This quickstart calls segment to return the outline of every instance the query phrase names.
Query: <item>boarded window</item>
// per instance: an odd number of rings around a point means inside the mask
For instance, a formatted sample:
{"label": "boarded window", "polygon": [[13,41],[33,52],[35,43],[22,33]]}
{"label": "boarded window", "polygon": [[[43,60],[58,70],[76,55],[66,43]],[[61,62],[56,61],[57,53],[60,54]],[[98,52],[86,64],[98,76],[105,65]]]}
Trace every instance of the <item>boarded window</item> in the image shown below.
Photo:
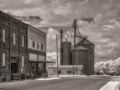
{"label": "boarded window", "polygon": [[5,42],[5,29],[2,29],[2,41]]}
{"label": "boarded window", "polygon": [[25,63],[24,59],[24,56],[22,56],[22,67],[24,67],[24,61]]}
{"label": "boarded window", "polygon": [[29,60],[35,60],[36,62],[37,58],[37,54],[29,53]]}
{"label": "boarded window", "polygon": [[45,60],[45,56],[39,55],[38,56],[38,60],[40,60],[44,61]]}
{"label": "boarded window", "polygon": [[24,41],[24,36],[22,36],[22,47],[24,47],[24,43],[25,39]]}
{"label": "boarded window", "polygon": [[2,66],[5,66],[5,53],[2,53]]}
{"label": "boarded window", "polygon": [[13,45],[16,45],[16,36],[14,32],[13,35]]}

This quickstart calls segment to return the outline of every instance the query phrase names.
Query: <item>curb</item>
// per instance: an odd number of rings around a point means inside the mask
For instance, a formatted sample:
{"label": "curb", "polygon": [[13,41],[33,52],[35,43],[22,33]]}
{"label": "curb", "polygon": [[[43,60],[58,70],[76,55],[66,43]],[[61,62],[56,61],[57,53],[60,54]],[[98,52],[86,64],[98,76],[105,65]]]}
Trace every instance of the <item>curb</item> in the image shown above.
{"label": "curb", "polygon": [[53,77],[55,78],[49,77],[51,78],[39,78],[34,80],[53,80],[62,79],[59,77]]}
{"label": "curb", "polygon": [[32,82],[32,80],[22,80],[24,81],[19,81],[7,82],[0,83],[0,88],[2,88],[14,86],[19,86],[17,85],[21,86],[19,85],[25,85],[29,82]]}
{"label": "curb", "polygon": [[41,80],[42,81],[46,80],[45,81],[49,80],[53,80],[62,79],[60,77],[56,77],[52,78],[53,77],[50,77],[46,78],[42,78],[32,79],[20,81],[6,82],[0,83],[0,88],[4,88],[8,87],[17,86],[25,85],[31,82],[35,82]]}

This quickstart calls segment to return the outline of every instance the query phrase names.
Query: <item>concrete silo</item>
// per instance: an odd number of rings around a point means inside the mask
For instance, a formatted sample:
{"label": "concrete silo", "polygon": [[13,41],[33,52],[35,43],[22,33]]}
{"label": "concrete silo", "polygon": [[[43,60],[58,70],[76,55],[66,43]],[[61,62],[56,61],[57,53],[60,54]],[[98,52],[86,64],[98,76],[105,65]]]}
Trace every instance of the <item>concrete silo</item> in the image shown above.
{"label": "concrete silo", "polygon": [[61,65],[71,65],[72,61],[71,63],[71,57],[72,59],[71,54],[71,42],[62,42],[62,56]]}
{"label": "concrete silo", "polygon": [[75,65],[83,65],[83,74],[89,75],[89,50],[86,48],[82,46],[79,46],[79,47],[73,50],[72,51],[72,64]]}
{"label": "concrete silo", "polygon": [[90,41],[85,38],[85,39],[76,44],[76,48],[80,46],[84,46],[85,48],[89,50],[89,74],[92,75],[94,74],[94,44],[90,42]]}

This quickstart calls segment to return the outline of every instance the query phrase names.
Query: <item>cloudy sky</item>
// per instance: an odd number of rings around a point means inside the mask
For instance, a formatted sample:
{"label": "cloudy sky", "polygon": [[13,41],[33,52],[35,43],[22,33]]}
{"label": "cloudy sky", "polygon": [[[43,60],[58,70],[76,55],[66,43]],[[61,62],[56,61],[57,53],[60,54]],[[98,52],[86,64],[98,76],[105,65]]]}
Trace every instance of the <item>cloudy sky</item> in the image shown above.
{"label": "cloudy sky", "polygon": [[[89,37],[87,38],[94,43],[95,43],[95,54],[96,61],[107,60],[113,60],[119,57],[120,57],[120,0],[0,0],[0,9],[6,12],[10,12],[12,14],[20,16],[39,16],[43,19],[40,23],[36,23],[35,22],[36,26],[47,25],[60,25],[58,26],[65,25],[63,26],[72,25],[72,22],[74,18],[89,17],[93,17],[93,18],[95,22],[93,23],[88,23],[84,21],[78,21],[78,26],[79,24],[81,34],[82,34]],[[52,53],[55,52],[55,34],[58,32],[52,29],[49,29],[48,32],[48,45],[47,50]]]}

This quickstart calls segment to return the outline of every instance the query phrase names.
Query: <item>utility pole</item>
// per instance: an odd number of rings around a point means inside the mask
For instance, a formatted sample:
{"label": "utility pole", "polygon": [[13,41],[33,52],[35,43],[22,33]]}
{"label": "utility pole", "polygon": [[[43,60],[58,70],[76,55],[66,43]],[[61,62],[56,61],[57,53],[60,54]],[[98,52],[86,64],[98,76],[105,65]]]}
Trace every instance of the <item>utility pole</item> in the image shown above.
{"label": "utility pole", "polygon": [[[77,20],[75,18],[73,23],[74,35],[74,44],[75,56],[77,56],[77,51],[75,47],[76,43],[76,37],[77,25]],[[76,68],[73,70],[76,71],[76,76],[77,74],[77,57],[75,57],[75,62]],[[74,64],[73,65],[74,67]]]}
{"label": "utility pole", "polygon": [[77,20],[75,18],[73,23],[74,33],[74,48],[75,50],[76,38],[76,30]]}
{"label": "utility pole", "polygon": [[57,78],[59,76],[58,73],[58,37],[56,33],[56,48],[57,56],[56,54],[57,60]]}
{"label": "utility pole", "polygon": [[[73,47],[74,51],[75,49],[76,37],[76,23],[77,23],[76,19],[74,19],[73,24],[73,34],[74,32],[73,36],[74,34],[73,40],[74,38]],[[73,77],[75,73],[75,69],[74,64],[76,64],[73,60]],[[76,62],[76,57],[71,59],[74,60],[74,58]],[[73,54],[72,55],[73,57]],[[76,54],[75,53],[75,55],[76,55]]]}

